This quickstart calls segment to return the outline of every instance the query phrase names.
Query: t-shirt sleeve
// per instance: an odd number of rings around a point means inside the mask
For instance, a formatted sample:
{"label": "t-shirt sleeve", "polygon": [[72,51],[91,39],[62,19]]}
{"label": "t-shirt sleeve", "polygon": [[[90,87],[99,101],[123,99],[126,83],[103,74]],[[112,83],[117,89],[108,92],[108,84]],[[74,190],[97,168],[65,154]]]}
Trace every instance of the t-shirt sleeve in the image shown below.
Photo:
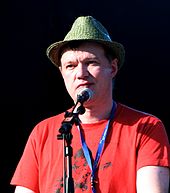
{"label": "t-shirt sleeve", "polygon": [[38,166],[37,151],[35,130],[33,130],[29,137],[27,142],[22,156],[18,164],[14,174],[11,181],[11,185],[22,186],[30,189],[36,192],[39,192],[38,185]]}
{"label": "t-shirt sleeve", "polygon": [[146,124],[143,124],[138,130],[138,135],[137,160],[137,169],[138,169],[145,166],[159,166],[170,167],[170,147],[167,134],[165,128],[163,124],[158,118],[153,118],[152,116],[152,121],[148,121],[150,122]]}

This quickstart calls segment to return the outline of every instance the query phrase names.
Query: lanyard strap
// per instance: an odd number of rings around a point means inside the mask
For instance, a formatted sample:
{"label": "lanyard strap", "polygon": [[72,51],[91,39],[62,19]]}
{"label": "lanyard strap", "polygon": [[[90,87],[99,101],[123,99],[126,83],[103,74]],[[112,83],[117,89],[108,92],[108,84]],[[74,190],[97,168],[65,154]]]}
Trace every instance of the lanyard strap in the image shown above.
{"label": "lanyard strap", "polygon": [[99,143],[95,159],[93,165],[92,162],[88,147],[83,136],[81,131],[82,127],[81,124],[78,124],[77,127],[80,133],[80,136],[83,150],[84,154],[85,157],[88,164],[90,168],[92,173],[91,174],[91,180],[92,192],[95,193],[96,193],[96,190],[94,186],[95,178],[95,174],[99,161],[100,158],[104,147],[105,142],[108,132],[109,127],[110,125],[110,121],[113,119],[116,107],[116,104],[113,100],[113,103],[111,113],[109,119],[102,135]]}

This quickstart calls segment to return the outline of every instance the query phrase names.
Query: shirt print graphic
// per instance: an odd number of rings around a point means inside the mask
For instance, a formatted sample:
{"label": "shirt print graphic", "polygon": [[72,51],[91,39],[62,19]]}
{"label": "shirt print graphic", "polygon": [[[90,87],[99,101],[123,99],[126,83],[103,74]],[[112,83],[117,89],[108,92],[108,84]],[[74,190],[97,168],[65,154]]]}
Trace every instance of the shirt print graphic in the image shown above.
{"label": "shirt print graphic", "polygon": [[[91,171],[85,158],[82,147],[81,149],[78,150],[73,157],[72,162],[72,171],[74,183],[74,189],[75,193],[77,189],[78,192],[85,192],[90,189],[91,189],[90,176],[91,178]],[[63,193],[63,177],[56,181],[59,182],[55,185],[57,185],[57,189],[56,189],[55,193]],[[108,162],[106,163],[99,168],[102,170],[106,169],[112,165],[111,162]]]}

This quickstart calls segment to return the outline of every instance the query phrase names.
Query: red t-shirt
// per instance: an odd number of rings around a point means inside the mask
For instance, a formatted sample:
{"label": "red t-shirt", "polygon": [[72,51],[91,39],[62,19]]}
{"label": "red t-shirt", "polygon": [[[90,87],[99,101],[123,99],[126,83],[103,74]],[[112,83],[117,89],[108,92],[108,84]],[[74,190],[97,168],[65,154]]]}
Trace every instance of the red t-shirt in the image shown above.
{"label": "red t-shirt", "polygon": [[[136,175],[138,169],[144,166],[170,166],[170,148],[167,135],[164,127],[161,121],[156,117],[133,109],[121,104],[118,104],[116,112],[110,128],[109,129],[103,152],[96,172],[96,186],[97,192],[104,193],[136,193]],[[64,118],[64,112],[62,114],[49,118],[39,123],[33,130],[29,138],[22,156],[10,184],[24,186],[38,193],[63,193],[63,140],[57,140],[58,131]],[[77,193],[83,192],[88,193],[92,192],[90,183],[91,171],[84,156],[80,138],[80,134],[76,126],[73,126],[72,130],[73,137],[71,145],[73,149],[72,164],[72,173],[74,181],[74,192]],[[108,120],[103,120],[94,124],[82,124],[84,137],[87,145],[91,151],[93,160],[95,157],[99,142]]]}

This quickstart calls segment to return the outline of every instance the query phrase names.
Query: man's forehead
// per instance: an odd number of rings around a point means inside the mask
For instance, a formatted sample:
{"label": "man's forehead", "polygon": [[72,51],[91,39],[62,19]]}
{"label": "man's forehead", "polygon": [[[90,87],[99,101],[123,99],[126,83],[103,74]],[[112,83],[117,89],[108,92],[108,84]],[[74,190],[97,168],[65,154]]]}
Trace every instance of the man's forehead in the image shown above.
{"label": "man's forehead", "polygon": [[66,50],[61,57],[61,62],[65,62],[78,61],[76,60],[80,61],[85,60],[98,58],[99,54],[100,53],[98,53],[93,50],[94,51],[84,50],[79,49],[75,50]]}

